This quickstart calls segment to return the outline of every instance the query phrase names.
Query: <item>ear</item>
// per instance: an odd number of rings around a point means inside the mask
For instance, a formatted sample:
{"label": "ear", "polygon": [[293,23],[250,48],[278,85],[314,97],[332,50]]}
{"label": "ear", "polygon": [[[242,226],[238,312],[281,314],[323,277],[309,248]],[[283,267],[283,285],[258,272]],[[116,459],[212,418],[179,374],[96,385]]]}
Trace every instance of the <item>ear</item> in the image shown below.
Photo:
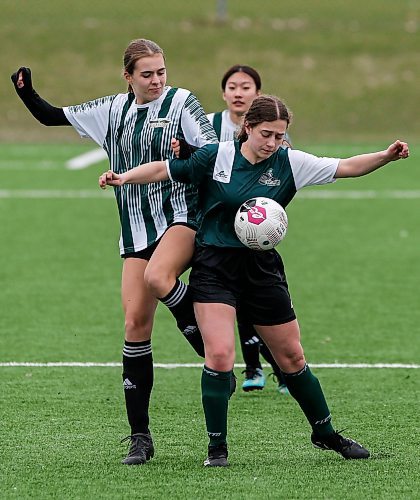
{"label": "ear", "polygon": [[244,125],[245,131],[249,137],[251,131],[251,127],[249,125],[247,121],[244,121]]}
{"label": "ear", "polygon": [[226,103],[226,95],[224,91],[222,94],[223,101],[224,100]]}
{"label": "ear", "polygon": [[132,75],[130,74],[126,71],[125,70],[123,75],[126,80],[130,85],[132,81]]}

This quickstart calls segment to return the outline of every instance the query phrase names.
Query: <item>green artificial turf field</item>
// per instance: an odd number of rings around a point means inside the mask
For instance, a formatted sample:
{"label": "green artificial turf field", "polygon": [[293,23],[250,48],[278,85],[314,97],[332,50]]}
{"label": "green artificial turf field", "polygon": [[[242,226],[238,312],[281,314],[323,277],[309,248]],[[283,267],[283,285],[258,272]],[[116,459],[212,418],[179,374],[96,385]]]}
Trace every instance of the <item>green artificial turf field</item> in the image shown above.
{"label": "green artificial turf field", "polygon": [[[418,148],[412,148],[412,157],[364,178],[304,190],[288,208],[289,228],[287,237],[278,248],[284,259],[308,362],[312,364],[326,392],[336,425],[371,449],[371,460],[351,463],[334,454],[313,449],[309,440],[309,428],[293,399],[278,395],[271,380],[263,392],[249,395],[238,390],[230,402],[230,469],[209,471],[201,466],[207,448],[200,398],[200,368],[157,368],[151,415],[157,456],[145,466],[128,468],[119,464],[127,449],[119,440],[128,434],[119,366],[13,366],[9,363],[86,362],[118,364],[121,358],[123,323],[119,294],[121,261],[118,255],[118,217],[111,191],[100,192],[96,178],[107,167],[105,162],[76,172],[65,169],[65,161],[88,148],[82,145],[0,145],[0,225],[1,229],[0,362],[2,440],[0,498],[262,498],[419,498],[419,370],[415,368],[315,368],[320,364],[394,364],[419,366],[420,348],[418,337],[420,318],[418,287],[420,276],[418,263],[420,202]],[[154,330],[154,358],[156,363],[200,363],[176,329],[173,321],[164,308],[159,307]],[[311,145],[302,149],[319,154],[346,156],[388,145],[384,143],[369,146]],[[240,367],[235,370],[241,382]]]}

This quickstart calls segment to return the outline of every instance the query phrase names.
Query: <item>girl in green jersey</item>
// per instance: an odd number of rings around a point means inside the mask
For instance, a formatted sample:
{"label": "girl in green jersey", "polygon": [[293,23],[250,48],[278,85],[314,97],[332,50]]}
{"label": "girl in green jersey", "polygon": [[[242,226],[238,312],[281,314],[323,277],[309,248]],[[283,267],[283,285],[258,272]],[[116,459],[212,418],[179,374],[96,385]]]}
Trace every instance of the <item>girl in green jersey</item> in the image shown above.
{"label": "girl in green jersey", "polygon": [[108,171],[99,177],[99,184],[103,189],[107,185],[122,186],[127,184],[157,182],[167,178],[196,184],[199,188],[199,204],[203,214],[202,223],[196,237],[196,248],[190,280],[196,316],[205,344],[205,364],[202,374],[202,399],[209,439],[208,455],[204,466],[227,466],[227,417],[231,375],[235,357],[234,328],[236,305],[240,302],[245,308],[248,318],[269,348],[285,376],[290,393],[298,402],[312,429],[311,440],[315,447],[325,450],[333,450],[347,459],[362,459],[370,457],[368,450],[358,443],[341,435],[332,425],[330,412],[319,382],[306,363],[300,339],[300,329],[293,309],[281,256],[274,250],[260,252],[245,248],[237,239],[234,229],[234,216],[239,206],[249,198],[260,196],[270,197],[286,207],[298,190],[306,186],[330,183],[339,178],[364,176],[389,163],[409,156],[408,144],[397,140],[384,150],[355,156],[346,159],[319,157],[300,151],[280,148],[291,118],[289,110],[277,97],[261,96],[254,100],[245,117],[238,141],[205,146],[197,151],[187,160],[174,159],[164,162],[152,162],[123,174]]}
{"label": "girl in green jersey", "polygon": [[[213,127],[220,142],[234,140],[241,127],[245,113],[247,112],[253,101],[261,92],[261,77],[255,69],[246,65],[234,65],[227,70],[221,79],[222,96],[227,108],[221,112],[206,114]],[[266,361],[271,365],[273,372],[273,378],[278,382],[278,390],[280,394],[288,394],[288,390],[281,371],[264,342],[260,339],[254,327],[243,319],[239,307],[238,314],[238,330],[243,358],[245,362],[245,379],[241,386],[245,392],[261,390],[265,387],[265,377],[260,360],[260,351]],[[290,137],[286,136],[283,141],[282,147],[291,147]]]}

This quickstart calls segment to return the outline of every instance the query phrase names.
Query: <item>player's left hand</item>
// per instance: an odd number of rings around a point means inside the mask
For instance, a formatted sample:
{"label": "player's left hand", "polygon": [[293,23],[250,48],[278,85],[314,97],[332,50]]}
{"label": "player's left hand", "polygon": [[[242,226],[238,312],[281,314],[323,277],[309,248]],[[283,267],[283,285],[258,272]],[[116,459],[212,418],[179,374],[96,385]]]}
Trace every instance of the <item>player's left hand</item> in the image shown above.
{"label": "player's left hand", "polygon": [[393,161],[401,159],[404,159],[409,157],[409,148],[407,143],[399,140],[397,140],[387,148],[386,153],[389,159],[389,161]]}

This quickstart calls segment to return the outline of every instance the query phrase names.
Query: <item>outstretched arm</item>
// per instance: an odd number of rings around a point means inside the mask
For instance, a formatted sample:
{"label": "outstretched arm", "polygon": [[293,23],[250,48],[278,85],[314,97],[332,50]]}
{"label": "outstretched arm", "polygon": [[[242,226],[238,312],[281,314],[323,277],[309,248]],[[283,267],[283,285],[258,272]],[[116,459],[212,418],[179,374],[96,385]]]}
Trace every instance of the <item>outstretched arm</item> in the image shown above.
{"label": "outstretched arm", "polygon": [[409,154],[408,144],[399,140],[397,140],[385,150],[376,152],[354,156],[346,159],[341,159],[334,177],[336,178],[357,177],[368,174],[392,161],[408,158]]}
{"label": "outstretched arm", "polygon": [[114,186],[121,186],[125,184],[145,184],[162,181],[169,179],[165,161],[153,161],[155,162],[146,163],[138,166],[122,174],[118,174],[110,170],[102,174],[99,178],[99,186],[103,189],[105,189],[107,185]]}
{"label": "outstretched arm", "polygon": [[47,126],[71,125],[67,119],[62,108],[58,108],[53,106],[39,96],[32,87],[31,70],[25,67],[21,67],[19,70],[11,75],[11,79],[15,87],[17,93],[33,116],[41,123]]}

